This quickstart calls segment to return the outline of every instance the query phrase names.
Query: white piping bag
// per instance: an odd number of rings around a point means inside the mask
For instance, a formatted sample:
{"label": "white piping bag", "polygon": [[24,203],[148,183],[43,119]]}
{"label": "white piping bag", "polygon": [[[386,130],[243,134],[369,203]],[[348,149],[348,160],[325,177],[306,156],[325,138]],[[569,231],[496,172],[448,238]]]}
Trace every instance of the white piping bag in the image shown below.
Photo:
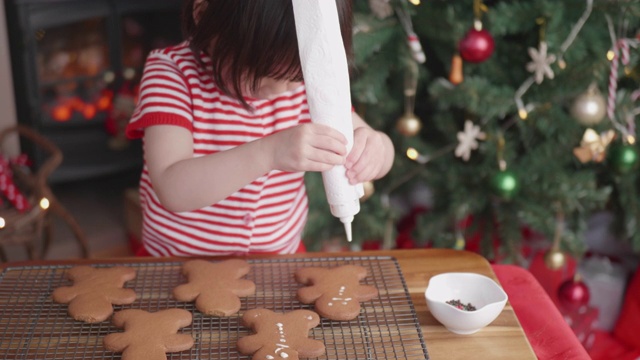
{"label": "white piping bag", "polygon": [[[348,139],[347,151],[350,152],[353,145],[353,129],[351,109],[350,83],[347,59],[341,34],[337,5],[335,0],[292,0],[296,27],[300,58],[312,122],[329,126],[341,132]],[[344,166],[336,166],[332,169],[322,173],[323,181],[328,202],[333,216],[337,217],[344,225],[348,241],[352,240],[351,225],[355,215],[360,211],[359,198],[364,195],[362,184],[350,186]]]}

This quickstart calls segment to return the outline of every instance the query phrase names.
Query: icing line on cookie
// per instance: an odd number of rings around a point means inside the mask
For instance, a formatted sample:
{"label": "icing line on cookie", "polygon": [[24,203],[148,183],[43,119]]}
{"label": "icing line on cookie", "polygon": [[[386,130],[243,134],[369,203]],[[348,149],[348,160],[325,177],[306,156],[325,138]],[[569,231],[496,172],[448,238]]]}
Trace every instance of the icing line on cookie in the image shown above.
{"label": "icing line on cookie", "polygon": [[[283,343],[286,343],[286,341],[284,329],[284,325],[281,323],[276,323],[280,337],[279,341],[282,343],[278,343],[277,342],[276,347],[275,354],[279,354],[281,358],[287,359],[290,356],[285,352],[281,352],[285,349],[290,347],[289,346]],[[268,355],[267,358],[268,360],[274,359],[271,355]]]}

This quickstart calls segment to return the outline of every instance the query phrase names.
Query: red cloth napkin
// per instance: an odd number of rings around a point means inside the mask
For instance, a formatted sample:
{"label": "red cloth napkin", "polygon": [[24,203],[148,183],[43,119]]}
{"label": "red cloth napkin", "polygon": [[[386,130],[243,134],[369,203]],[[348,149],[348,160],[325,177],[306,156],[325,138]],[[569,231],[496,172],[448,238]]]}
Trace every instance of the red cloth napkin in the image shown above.
{"label": "red cloth napkin", "polygon": [[493,269],[505,291],[509,297],[509,301],[538,359],[586,360],[591,359],[588,353],[578,340],[569,326],[542,286],[530,272],[523,268],[512,265],[493,264]]}
{"label": "red cloth napkin", "polygon": [[627,288],[623,305],[613,332],[613,335],[626,346],[631,349],[635,350],[636,356],[640,357],[640,272],[640,268],[638,268]]}
{"label": "red cloth napkin", "polygon": [[613,359],[618,360],[637,360],[640,356],[640,349],[635,350],[628,347],[611,333],[597,330],[595,333],[596,335],[594,343],[592,347],[589,351],[592,360],[609,360]]}

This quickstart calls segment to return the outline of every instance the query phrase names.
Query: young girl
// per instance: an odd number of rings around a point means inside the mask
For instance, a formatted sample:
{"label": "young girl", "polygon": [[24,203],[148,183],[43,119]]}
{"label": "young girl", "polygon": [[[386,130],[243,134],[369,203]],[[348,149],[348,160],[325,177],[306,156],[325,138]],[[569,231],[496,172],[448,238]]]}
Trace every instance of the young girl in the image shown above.
{"label": "young girl", "polygon": [[[148,57],[140,87],[140,99],[127,130],[129,138],[143,137],[145,162],[140,183],[141,200],[143,211],[143,243],[145,252],[155,256],[183,256],[264,253],[291,253],[302,250],[301,237],[308,210],[303,177],[305,171],[324,171],[341,164],[347,169],[347,178],[354,184],[383,177],[389,170],[394,158],[393,146],[388,136],[369,127],[357,114],[353,113],[354,144],[350,154],[346,150],[346,138],[335,129],[311,123],[300,66],[291,0],[186,0],[183,15],[187,41],[176,46],[154,51]],[[347,53],[351,54],[351,0],[336,0],[340,13],[342,34]]]}

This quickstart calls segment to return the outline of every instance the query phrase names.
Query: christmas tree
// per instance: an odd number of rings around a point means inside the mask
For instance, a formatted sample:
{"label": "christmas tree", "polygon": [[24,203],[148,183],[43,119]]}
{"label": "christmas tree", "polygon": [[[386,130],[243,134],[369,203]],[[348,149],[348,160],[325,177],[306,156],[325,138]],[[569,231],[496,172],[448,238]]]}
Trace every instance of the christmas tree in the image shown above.
{"label": "christmas tree", "polygon": [[[547,239],[550,256],[566,251],[579,257],[585,250],[583,235],[593,211],[605,209],[616,212],[615,232],[640,252],[640,207],[635,118],[640,112],[639,38],[640,0],[514,0],[508,1],[356,0],[354,32],[355,69],[352,84],[354,107],[374,127],[388,133],[396,145],[397,160],[388,176],[372,183],[354,223],[354,241],[380,240],[386,248],[397,246],[398,230],[403,230],[402,216],[413,215],[412,245],[477,249],[489,258],[518,261],[523,247],[523,231],[532,231]],[[313,173],[306,177],[310,195],[310,215],[305,237],[313,250],[324,239],[340,236],[341,226],[329,215],[320,177]],[[411,204],[417,185],[428,188],[433,198],[428,204]]]}

